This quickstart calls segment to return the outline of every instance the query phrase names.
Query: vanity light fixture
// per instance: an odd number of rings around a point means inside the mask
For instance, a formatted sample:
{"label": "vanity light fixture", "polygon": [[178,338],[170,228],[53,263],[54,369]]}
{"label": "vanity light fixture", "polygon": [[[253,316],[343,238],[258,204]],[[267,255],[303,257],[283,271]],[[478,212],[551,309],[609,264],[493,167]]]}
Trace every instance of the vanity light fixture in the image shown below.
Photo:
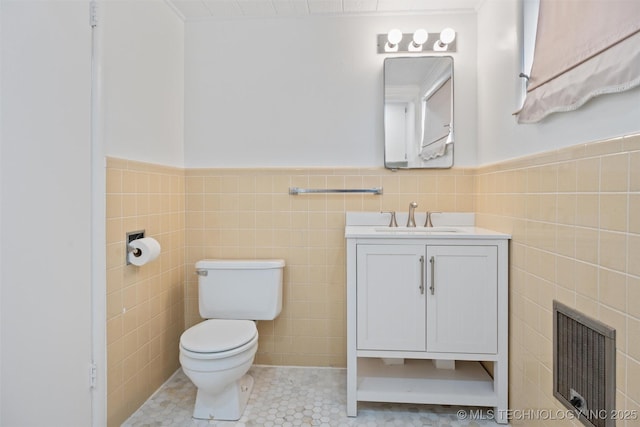
{"label": "vanity light fixture", "polygon": [[[439,33],[430,33],[424,29],[419,29],[412,33],[403,33],[398,29],[392,29],[386,34],[378,34],[378,53],[412,53],[435,52],[456,52],[456,34],[454,30],[450,28],[445,28]],[[432,44],[427,40],[437,40]]]}

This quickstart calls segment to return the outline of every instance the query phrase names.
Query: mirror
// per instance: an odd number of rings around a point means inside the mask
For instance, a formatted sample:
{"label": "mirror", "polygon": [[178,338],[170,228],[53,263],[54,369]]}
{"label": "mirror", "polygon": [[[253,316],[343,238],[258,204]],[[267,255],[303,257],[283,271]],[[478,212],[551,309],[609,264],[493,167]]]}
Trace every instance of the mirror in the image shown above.
{"label": "mirror", "polygon": [[453,58],[448,56],[435,57],[398,57],[386,58],[384,62],[384,127],[385,149],[385,167],[392,169],[432,168],[449,168],[453,166],[454,137],[453,128]]}

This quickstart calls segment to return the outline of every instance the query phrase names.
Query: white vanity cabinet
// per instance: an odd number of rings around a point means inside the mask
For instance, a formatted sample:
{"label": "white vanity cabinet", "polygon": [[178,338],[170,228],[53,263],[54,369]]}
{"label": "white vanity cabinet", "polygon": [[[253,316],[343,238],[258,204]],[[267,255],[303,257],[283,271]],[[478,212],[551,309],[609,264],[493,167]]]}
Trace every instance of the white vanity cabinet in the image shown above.
{"label": "white vanity cabinet", "polygon": [[388,230],[375,225],[354,225],[347,216],[347,415],[357,416],[357,401],[397,402],[492,407],[497,422],[507,423],[508,254],[508,235],[468,226],[428,230],[423,228]]}

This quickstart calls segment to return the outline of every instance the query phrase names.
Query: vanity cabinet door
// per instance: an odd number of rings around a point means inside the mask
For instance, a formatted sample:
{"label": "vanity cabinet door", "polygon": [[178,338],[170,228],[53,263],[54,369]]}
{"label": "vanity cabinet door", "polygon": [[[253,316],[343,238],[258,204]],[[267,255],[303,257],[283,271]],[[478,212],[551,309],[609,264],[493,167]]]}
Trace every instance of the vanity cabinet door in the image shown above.
{"label": "vanity cabinet door", "polygon": [[427,246],[426,269],[427,287],[427,350],[431,352],[449,352],[495,354],[497,350],[497,267],[497,246]]}
{"label": "vanity cabinet door", "polygon": [[371,245],[357,245],[357,348],[363,350],[425,351],[425,304],[424,259],[425,245]]}

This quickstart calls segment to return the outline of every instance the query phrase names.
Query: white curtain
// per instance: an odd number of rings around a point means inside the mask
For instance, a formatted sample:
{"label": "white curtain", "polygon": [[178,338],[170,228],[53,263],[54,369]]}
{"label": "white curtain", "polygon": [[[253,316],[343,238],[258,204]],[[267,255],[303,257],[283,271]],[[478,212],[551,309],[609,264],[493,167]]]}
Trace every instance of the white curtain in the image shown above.
{"label": "white curtain", "polygon": [[534,57],[525,102],[518,114],[518,123],[534,123],[555,112],[575,110],[593,97],[603,94],[623,91],[640,85],[640,0],[540,0],[540,5]]}

